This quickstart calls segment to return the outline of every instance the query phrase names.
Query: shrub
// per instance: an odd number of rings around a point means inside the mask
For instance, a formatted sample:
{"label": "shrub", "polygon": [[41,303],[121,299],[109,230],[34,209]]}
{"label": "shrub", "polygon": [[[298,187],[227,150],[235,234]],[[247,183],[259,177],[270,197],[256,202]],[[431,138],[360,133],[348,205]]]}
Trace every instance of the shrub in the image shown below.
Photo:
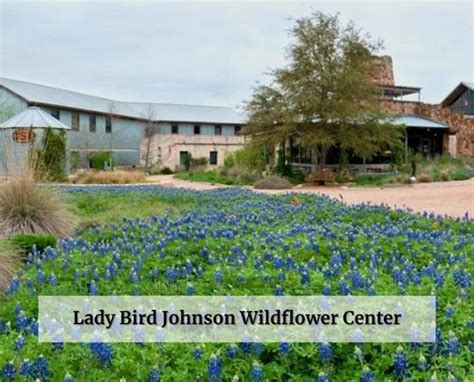
{"label": "shrub", "polygon": [[88,171],[78,174],[72,181],[73,183],[78,184],[128,184],[141,183],[145,182],[145,175],[140,171]]}
{"label": "shrub", "polygon": [[241,168],[248,171],[256,172],[257,174],[261,174],[265,169],[267,162],[267,154],[266,156],[265,151],[262,147],[248,146],[228,154],[227,154],[224,160],[224,166],[230,168],[235,168],[233,167]]}
{"label": "shrub", "polygon": [[57,240],[54,236],[50,235],[21,234],[21,235],[12,236],[11,240],[22,252],[23,254],[27,254],[33,250],[33,245],[38,251],[42,252],[48,247],[55,248]]}
{"label": "shrub", "polygon": [[11,280],[14,276],[18,268],[19,260],[16,248],[5,240],[0,240],[0,293],[4,292],[10,283]]}
{"label": "shrub", "polygon": [[202,157],[200,158],[191,158],[191,167],[202,167],[207,165],[208,163],[208,162],[207,158]]}
{"label": "shrub", "polygon": [[43,179],[54,180],[54,181],[63,180],[65,177],[66,155],[66,136],[64,131],[60,131],[56,133],[50,128],[46,128],[43,136],[42,147],[39,152],[39,164],[40,174]]}
{"label": "shrub", "polygon": [[460,169],[453,172],[452,177],[453,180],[466,180],[472,178],[470,177],[474,177],[474,169]]}
{"label": "shrub", "polygon": [[259,189],[268,189],[270,190],[275,189],[287,189],[291,188],[291,184],[290,183],[287,179],[275,176],[265,178],[259,181],[255,184],[254,188]]}
{"label": "shrub", "polygon": [[9,179],[0,185],[0,233],[8,237],[20,234],[49,234],[60,238],[68,236],[73,232],[76,220],[67,205],[63,202],[58,193],[51,189],[46,187],[39,186],[31,176],[17,176]]}
{"label": "shrub", "polygon": [[425,183],[432,182],[433,180],[432,176],[429,173],[425,172],[421,172],[423,173],[419,173],[416,178],[417,178],[417,181],[421,183]]}
{"label": "shrub", "polygon": [[175,173],[168,167],[165,167],[163,168],[159,171],[159,174],[164,175],[170,175]]}
{"label": "shrub", "polygon": [[109,152],[101,152],[91,155],[91,156],[89,161],[91,169],[100,170],[104,170],[105,166],[105,163],[107,163],[109,167],[112,163],[111,158],[111,153]]}

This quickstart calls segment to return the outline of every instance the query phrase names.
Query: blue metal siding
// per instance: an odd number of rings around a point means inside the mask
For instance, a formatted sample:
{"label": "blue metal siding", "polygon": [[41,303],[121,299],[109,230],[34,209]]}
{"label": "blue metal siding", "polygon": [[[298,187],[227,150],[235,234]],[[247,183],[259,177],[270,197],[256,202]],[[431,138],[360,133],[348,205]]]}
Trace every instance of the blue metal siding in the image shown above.
{"label": "blue metal siding", "polygon": [[0,123],[4,122],[19,113],[23,111],[28,107],[27,102],[13,93],[6,89],[0,86],[0,103],[1,107],[0,114]]}

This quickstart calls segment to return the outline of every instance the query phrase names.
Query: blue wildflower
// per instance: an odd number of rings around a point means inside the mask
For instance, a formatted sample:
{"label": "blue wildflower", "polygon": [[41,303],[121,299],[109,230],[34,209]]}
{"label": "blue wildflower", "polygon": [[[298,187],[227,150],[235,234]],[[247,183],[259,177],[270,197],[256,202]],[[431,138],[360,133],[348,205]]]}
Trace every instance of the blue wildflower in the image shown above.
{"label": "blue wildflower", "polygon": [[160,382],[161,380],[161,379],[158,368],[154,367],[153,367],[150,372],[148,376],[148,382]]}
{"label": "blue wildflower", "polygon": [[370,370],[368,366],[365,365],[363,368],[362,374],[360,379],[358,380],[361,382],[375,382],[375,377],[374,373]]}
{"label": "blue wildflower", "polygon": [[398,378],[403,378],[407,376],[408,374],[408,363],[406,353],[403,348],[402,346],[398,346],[394,356],[394,361],[393,365],[395,373]]}
{"label": "blue wildflower", "polygon": [[14,380],[15,378],[16,372],[17,370],[12,360],[4,365],[0,373],[0,376],[10,380]]}
{"label": "blue wildflower", "polygon": [[263,370],[261,366],[258,362],[254,362],[252,366],[251,372],[250,376],[252,381],[256,381],[258,382],[263,381]]}
{"label": "blue wildflower", "polygon": [[218,355],[214,354],[210,357],[208,364],[208,381],[219,381],[221,376],[222,368],[221,361]]}

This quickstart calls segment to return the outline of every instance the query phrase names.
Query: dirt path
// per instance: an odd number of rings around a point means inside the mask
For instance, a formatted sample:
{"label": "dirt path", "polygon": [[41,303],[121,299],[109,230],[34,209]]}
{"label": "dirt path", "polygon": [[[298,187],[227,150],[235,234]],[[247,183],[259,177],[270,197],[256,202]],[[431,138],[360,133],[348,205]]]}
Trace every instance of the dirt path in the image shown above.
{"label": "dirt path", "polygon": [[[365,203],[369,202],[373,204],[386,204],[394,208],[410,209],[417,212],[422,212],[426,211],[456,217],[463,217],[467,211],[470,217],[474,217],[474,178],[466,181],[456,181],[410,185],[408,186],[377,188],[358,188],[311,186],[298,187],[291,190],[262,190],[254,191],[273,194],[277,193],[296,192],[322,194],[335,198],[340,198],[347,203],[352,204]],[[203,182],[194,182],[176,179],[172,175],[150,176],[149,181],[157,181],[164,186],[205,190],[227,187],[223,185],[214,185]]]}

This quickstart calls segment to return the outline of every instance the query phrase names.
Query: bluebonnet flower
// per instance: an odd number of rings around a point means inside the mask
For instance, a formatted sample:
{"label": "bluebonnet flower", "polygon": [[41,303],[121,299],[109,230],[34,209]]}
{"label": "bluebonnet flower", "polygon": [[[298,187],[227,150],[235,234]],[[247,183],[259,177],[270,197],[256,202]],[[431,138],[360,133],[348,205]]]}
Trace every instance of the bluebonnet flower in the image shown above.
{"label": "bluebonnet flower", "polygon": [[23,348],[25,344],[25,338],[24,336],[20,334],[15,341],[14,346],[15,350],[19,350]]}
{"label": "bluebonnet flower", "polygon": [[408,363],[406,353],[403,348],[402,346],[398,346],[394,356],[394,361],[393,365],[395,373],[398,378],[403,378],[407,376],[408,374]]}
{"label": "bluebonnet flower", "polygon": [[321,372],[318,374],[317,381],[318,382],[329,382],[329,378],[327,374],[325,372]]}
{"label": "bluebonnet flower", "polygon": [[319,353],[321,361],[326,362],[330,360],[332,355],[332,348],[331,344],[326,342],[321,342],[323,343],[319,343]]}
{"label": "bluebonnet flower", "polygon": [[194,284],[188,283],[187,282],[186,290],[186,294],[189,295],[194,295],[195,293],[195,289],[193,285]]}
{"label": "bluebonnet flower", "polygon": [[363,353],[360,347],[359,346],[355,346],[354,349],[354,357],[360,361],[361,362],[363,362]]}
{"label": "bluebonnet flower", "polygon": [[254,362],[252,366],[251,372],[250,376],[252,381],[254,381],[258,382],[263,381],[263,370],[261,366],[258,362]]}
{"label": "bluebonnet flower", "polygon": [[158,368],[154,367],[153,367],[150,372],[148,376],[148,382],[160,382],[161,380],[161,379]]}
{"label": "bluebonnet flower", "polygon": [[98,289],[94,280],[92,280],[89,286],[89,295],[94,296],[98,295],[99,292]]}
{"label": "bluebonnet flower", "polygon": [[302,285],[309,284],[310,280],[310,276],[308,272],[304,271],[300,273],[300,281]]}
{"label": "bluebonnet flower", "polygon": [[362,374],[360,379],[359,382],[375,382],[375,377],[374,373],[370,370],[368,366],[365,365],[363,368]]}
{"label": "bluebonnet flower", "polygon": [[113,356],[113,349],[110,345],[102,343],[97,342],[95,343],[91,343],[90,346],[91,353],[98,357],[99,361],[104,364],[110,364],[112,360]]}
{"label": "bluebonnet flower", "polygon": [[283,287],[279,285],[278,284],[275,288],[275,290],[274,295],[277,296],[283,296]]}
{"label": "bluebonnet flower", "polygon": [[279,345],[279,349],[280,353],[285,355],[286,354],[289,352],[290,348],[290,346],[288,342],[281,342]]}
{"label": "bluebonnet flower", "polygon": [[74,380],[72,376],[68,373],[67,373],[64,378],[63,381],[64,382],[73,382]]}
{"label": "bluebonnet flower", "polygon": [[434,372],[430,378],[430,382],[439,382],[439,380],[438,380],[436,372]]}
{"label": "bluebonnet flower", "polygon": [[197,360],[201,359],[203,354],[203,350],[199,347],[196,347],[193,351],[193,353],[192,354],[194,359]]}
{"label": "bluebonnet flower", "polygon": [[14,380],[16,375],[16,368],[12,360],[4,365],[0,373],[0,376],[10,380]]}
{"label": "bluebonnet flower", "polygon": [[20,375],[26,376],[29,377],[34,378],[34,376],[32,373],[32,367],[33,363],[27,359],[25,359],[22,364],[20,368]]}
{"label": "bluebonnet flower", "polygon": [[448,304],[445,311],[445,316],[448,318],[452,318],[454,315],[454,309],[451,304]]}
{"label": "bluebonnet flower", "polygon": [[41,355],[31,364],[30,373],[33,377],[33,378],[46,379],[49,377],[49,368],[47,359],[43,356]]}
{"label": "bluebonnet flower", "polygon": [[221,361],[218,355],[214,354],[210,357],[208,364],[208,381],[219,381],[220,379],[221,374],[222,370]]}
{"label": "bluebonnet flower", "polygon": [[221,271],[218,267],[215,272],[214,278],[217,283],[221,283],[223,280],[223,276]]}
{"label": "bluebonnet flower", "polygon": [[458,339],[452,331],[450,331],[448,340],[446,346],[447,355],[456,355],[460,353],[461,347],[460,343],[459,343]]}
{"label": "bluebonnet flower", "polygon": [[227,349],[226,353],[229,358],[235,358],[237,355],[238,351],[238,347],[236,345],[232,344],[227,347]]}

